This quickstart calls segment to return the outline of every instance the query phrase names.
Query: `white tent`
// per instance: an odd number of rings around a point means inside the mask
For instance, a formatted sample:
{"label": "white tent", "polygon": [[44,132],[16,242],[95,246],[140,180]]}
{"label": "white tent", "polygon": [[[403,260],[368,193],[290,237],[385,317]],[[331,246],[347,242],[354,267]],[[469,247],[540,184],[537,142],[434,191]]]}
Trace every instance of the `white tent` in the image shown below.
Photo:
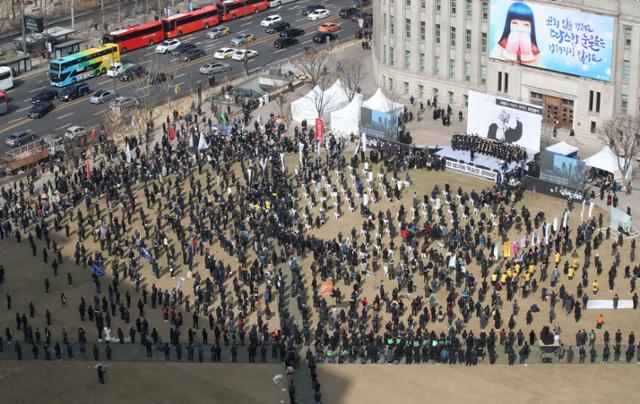
{"label": "white tent", "polygon": [[391,100],[386,97],[381,89],[378,89],[374,95],[367,100],[362,103],[362,107],[368,108],[374,110],[390,113],[399,114],[403,111],[404,105],[398,103]]}
{"label": "white tent", "polygon": [[546,148],[547,151],[551,152],[570,157],[577,157],[578,150],[579,149],[563,141],[559,142]]}
{"label": "white tent", "polygon": [[[614,174],[614,179],[617,181],[622,181],[623,176],[620,170],[619,165],[624,167],[625,159],[616,155],[608,146],[604,146],[599,152],[584,160],[587,166],[595,168]],[[631,164],[625,176],[627,180],[631,178],[633,165]],[[618,158],[620,163],[618,166]]]}
{"label": "white tent", "polygon": [[356,135],[359,133],[360,110],[362,103],[362,94],[355,94],[353,100],[343,108],[332,112],[330,118],[332,132],[337,135],[348,136],[352,133]]}
{"label": "white tent", "polygon": [[314,87],[309,93],[291,103],[292,119],[295,121],[301,122],[306,119],[309,123],[314,124],[310,121],[314,121],[318,117],[317,104],[322,103],[323,116],[322,117],[326,122],[332,112],[338,110],[349,102],[347,95],[340,80],[336,80],[336,82],[329,88],[323,91],[319,86]]}

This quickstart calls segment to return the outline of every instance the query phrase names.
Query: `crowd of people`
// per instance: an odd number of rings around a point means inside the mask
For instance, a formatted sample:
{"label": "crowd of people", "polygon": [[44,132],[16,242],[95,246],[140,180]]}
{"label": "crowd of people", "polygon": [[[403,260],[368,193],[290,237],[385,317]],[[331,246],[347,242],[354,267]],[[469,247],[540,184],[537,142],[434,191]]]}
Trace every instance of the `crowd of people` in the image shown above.
{"label": "crowd of people", "polygon": [[481,137],[477,135],[463,134],[456,134],[452,136],[451,145],[454,150],[470,151],[471,155],[471,161],[473,161],[475,153],[483,154],[494,157],[509,163],[522,163],[527,161],[527,153],[525,149],[515,144],[511,144],[501,141],[493,140]]}
{"label": "crowd of people", "polygon": [[[48,284],[51,277],[66,276],[68,286],[91,270],[94,286],[91,297],[67,303],[63,290],[42,290],[61,294],[61,310],[77,309],[77,340],[82,350],[91,341],[85,320],[95,325],[94,339],[106,340],[115,327],[114,341],[135,343],[181,357],[181,336],[187,334],[189,343],[209,344],[206,328],[212,332],[211,358],[218,358],[224,346],[236,359],[239,346],[245,346],[251,361],[269,348],[288,366],[296,365],[302,351],[311,366],[324,361],[477,363],[487,356],[490,364],[503,352],[513,364],[517,354],[523,364],[540,336],[531,324],[557,322],[556,309],[574,317],[579,325],[590,296],[587,288],[605,272],[610,290],[631,296],[637,309],[636,282],[640,269],[635,263],[635,244],[604,229],[602,214],[582,222],[555,223],[545,212],[530,212],[521,186],[507,183],[489,185],[481,189],[466,189],[444,182],[425,190],[412,182],[412,169],[444,167],[428,150],[414,150],[371,162],[370,152],[345,153],[346,141],[329,135],[319,141],[310,129],[288,132],[273,117],[250,127],[220,111],[167,116],[161,141],[149,143],[130,137],[122,148],[101,133],[90,161],[77,161],[73,168],[61,166],[54,180],[39,184],[22,181],[1,189],[2,199],[0,237],[20,248],[28,247],[52,269],[36,282]],[[20,359],[24,349],[14,334],[21,333],[37,359],[37,347],[43,342],[72,350],[72,331],[60,328],[54,337],[54,307],[12,307],[10,272],[20,269],[6,267],[0,273],[0,289],[7,311],[15,311],[16,325],[5,324],[4,342],[11,343]],[[453,148],[490,154],[507,161],[520,161],[526,157],[521,148],[467,135],[454,135]],[[605,329],[576,335],[575,347],[556,325],[554,335],[563,336],[562,355],[573,362],[573,352],[593,348],[597,337],[609,349],[609,332]],[[628,362],[639,352],[632,332],[625,351]],[[518,241],[507,259],[501,254],[502,244],[516,236]],[[43,338],[32,323],[37,316],[47,317]],[[615,331],[614,361],[622,348],[622,332]],[[168,279],[186,278],[170,288],[158,286]],[[518,301],[536,301],[529,309],[520,309]],[[355,218],[356,226],[342,224]]]}

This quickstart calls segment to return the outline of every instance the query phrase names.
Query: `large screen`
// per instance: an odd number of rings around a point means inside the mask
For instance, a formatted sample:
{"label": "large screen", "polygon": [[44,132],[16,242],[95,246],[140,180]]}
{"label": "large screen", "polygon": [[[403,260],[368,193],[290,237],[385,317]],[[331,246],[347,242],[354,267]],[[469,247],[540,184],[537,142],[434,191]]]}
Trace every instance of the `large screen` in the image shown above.
{"label": "large screen", "polygon": [[366,132],[366,135],[392,142],[398,142],[398,115],[392,114],[370,109],[365,107],[361,107],[361,129],[359,130]]}
{"label": "large screen", "polygon": [[506,0],[490,0],[489,43],[489,57],[568,74],[611,82],[612,76],[612,59],[614,24],[614,18],[528,2]]}
{"label": "large screen", "polygon": [[547,151],[540,152],[540,179],[552,183],[580,190],[584,189],[587,171],[585,162],[584,161]]}
{"label": "large screen", "polygon": [[469,91],[469,101],[467,125],[467,133],[490,139],[503,141],[517,145],[536,152],[540,151],[540,145],[542,114],[541,108],[534,105],[518,102],[512,100],[474,91]]}

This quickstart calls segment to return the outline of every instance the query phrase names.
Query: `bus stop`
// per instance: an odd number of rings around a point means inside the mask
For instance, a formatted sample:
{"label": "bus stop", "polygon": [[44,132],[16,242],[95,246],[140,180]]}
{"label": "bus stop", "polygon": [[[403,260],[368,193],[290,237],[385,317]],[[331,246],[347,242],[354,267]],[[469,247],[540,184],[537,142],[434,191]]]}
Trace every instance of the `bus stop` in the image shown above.
{"label": "bus stop", "polygon": [[6,66],[11,68],[14,76],[18,76],[21,74],[32,70],[32,63],[30,55],[20,55],[15,57],[3,60],[0,60],[0,65]]}
{"label": "bus stop", "polygon": [[84,40],[78,39],[73,39],[56,45],[54,45],[53,51],[53,58],[58,59],[63,57],[80,51],[80,47],[84,42]]}

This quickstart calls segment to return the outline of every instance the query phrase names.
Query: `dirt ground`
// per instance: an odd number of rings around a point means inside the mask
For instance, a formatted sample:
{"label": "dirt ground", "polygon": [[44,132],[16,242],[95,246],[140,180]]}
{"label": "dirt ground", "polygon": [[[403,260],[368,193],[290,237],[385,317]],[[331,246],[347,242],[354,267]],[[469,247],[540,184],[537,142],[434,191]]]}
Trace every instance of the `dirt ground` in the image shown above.
{"label": "dirt ground", "polygon": [[274,376],[283,374],[283,368],[277,365],[217,364],[204,363],[200,364],[160,363],[140,363],[112,362],[107,364],[106,385],[97,384],[97,373],[92,362],[25,362],[3,361],[0,365],[0,384],[2,388],[2,401],[6,403],[33,403],[45,400],[49,403],[175,403],[179,402],[228,404],[233,403],[245,403],[268,404],[288,402],[288,392],[281,390],[286,388],[286,378],[281,378],[274,384]]}
{"label": "dirt ground", "polygon": [[334,404],[430,403],[467,404],[518,403],[522,404],[547,403],[626,403],[637,402],[637,365],[555,365],[551,366],[539,365],[512,367],[504,365],[474,367],[429,365],[425,366],[400,365],[378,366],[343,365],[318,365],[318,377],[321,382],[324,402]]}

